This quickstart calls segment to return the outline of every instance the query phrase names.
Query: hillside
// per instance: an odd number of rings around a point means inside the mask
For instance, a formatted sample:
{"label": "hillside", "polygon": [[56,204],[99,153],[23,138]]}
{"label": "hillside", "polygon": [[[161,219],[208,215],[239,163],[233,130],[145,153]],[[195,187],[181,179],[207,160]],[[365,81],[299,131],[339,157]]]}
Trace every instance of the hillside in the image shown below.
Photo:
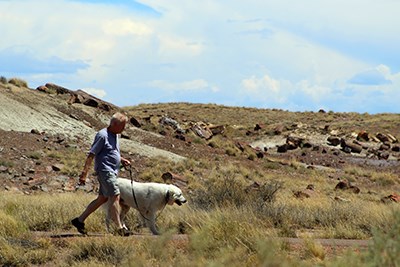
{"label": "hillside", "polygon": [[[399,207],[400,197],[400,114],[377,114],[337,113],[321,110],[317,112],[292,112],[280,110],[231,107],[209,104],[171,103],[118,107],[79,90],[71,90],[51,83],[32,89],[17,81],[0,79],[0,264],[7,266],[29,266],[33,265],[54,266],[132,266],[131,262],[140,263],[144,266],[206,266],[210,264],[236,266],[262,266],[276,262],[276,266],[343,266],[347,265],[360,266],[374,258],[375,266],[395,266],[381,262],[397,260],[398,251],[385,244],[400,244],[397,233],[400,225]],[[127,113],[130,121],[121,137],[121,149],[124,156],[131,159],[134,169],[131,178],[129,170],[121,169],[120,176],[134,180],[173,183],[181,188],[189,203],[182,206],[169,206],[158,214],[157,224],[163,235],[156,239],[140,227],[135,211],[129,212],[126,223],[136,233],[130,238],[107,235],[104,228],[104,214],[99,209],[85,221],[90,236],[80,236],[69,222],[97,195],[97,181],[94,175],[89,175],[86,186],[76,186],[88,150],[96,132],[107,125],[112,114],[117,110]],[[355,254],[347,253],[345,249],[356,250]],[[394,242],[385,242],[389,237]]]}
{"label": "hillside", "polygon": [[[118,107],[89,95],[79,90],[73,91],[51,83],[33,90],[8,83],[0,83],[0,129],[1,133],[0,150],[3,165],[9,165],[14,167],[3,166],[0,175],[2,184],[10,186],[10,179],[17,174],[33,180],[45,172],[47,177],[59,174],[47,171],[58,160],[47,156],[47,151],[56,150],[61,153],[72,153],[71,148],[87,151],[96,131],[105,126],[113,112],[120,110],[126,112],[131,120],[123,136],[121,145],[123,152],[135,160],[137,170],[142,171],[146,167],[142,160],[161,157],[174,161],[178,161],[186,158],[191,159],[213,160],[217,156],[233,164],[241,164],[262,170],[263,162],[277,162],[284,164],[295,162],[309,168],[340,170],[344,170],[350,166],[358,166],[376,171],[383,170],[399,174],[400,153],[397,138],[400,134],[400,114],[379,114],[375,115],[351,113],[317,112],[291,112],[287,111],[186,103],[146,104],[130,107]],[[40,158],[40,165],[31,158]],[[342,176],[339,172],[334,172],[338,179]],[[21,187],[14,180],[14,186]]]}

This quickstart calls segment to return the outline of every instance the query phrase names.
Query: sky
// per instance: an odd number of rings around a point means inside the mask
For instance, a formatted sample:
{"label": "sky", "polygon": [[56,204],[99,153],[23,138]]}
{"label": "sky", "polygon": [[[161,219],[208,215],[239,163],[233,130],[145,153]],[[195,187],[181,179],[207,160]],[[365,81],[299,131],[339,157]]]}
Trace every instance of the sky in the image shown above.
{"label": "sky", "polygon": [[280,109],[292,111],[317,111],[321,109],[337,112],[382,113],[400,113],[400,0],[245,0],[107,0],[0,0],[0,75],[9,78],[16,77],[26,80],[31,89],[47,83],[54,83],[72,90],[80,89],[119,106],[132,106],[144,103],[186,102],[195,103],[210,103],[231,106]]}

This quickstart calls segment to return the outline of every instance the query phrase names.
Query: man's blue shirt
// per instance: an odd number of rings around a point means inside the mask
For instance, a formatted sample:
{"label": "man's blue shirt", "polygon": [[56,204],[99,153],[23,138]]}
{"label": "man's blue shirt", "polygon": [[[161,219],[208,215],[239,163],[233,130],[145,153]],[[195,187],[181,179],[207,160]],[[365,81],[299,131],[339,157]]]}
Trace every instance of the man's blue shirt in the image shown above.
{"label": "man's blue shirt", "polygon": [[117,135],[107,130],[107,128],[104,128],[97,133],[95,137],[94,141],[89,152],[95,155],[95,161],[94,168],[96,172],[103,171],[111,171],[117,174],[120,166],[120,160],[121,160],[119,144]]}

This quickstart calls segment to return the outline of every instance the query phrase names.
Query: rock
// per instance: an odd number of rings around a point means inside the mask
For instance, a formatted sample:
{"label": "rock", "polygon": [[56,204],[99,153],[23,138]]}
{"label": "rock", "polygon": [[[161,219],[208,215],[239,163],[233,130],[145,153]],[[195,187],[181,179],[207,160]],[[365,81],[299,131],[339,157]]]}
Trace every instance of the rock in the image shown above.
{"label": "rock", "polygon": [[235,143],[235,146],[242,152],[244,152],[246,146],[247,148],[249,145],[243,142],[238,141],[238,142]]}
{"label": "rock", "polygon": [[389,138],[385,135],[381,133],[378,133],[376,136],[376,138],[380,141],[384,143],[387,142],[389,142]]}
{"label": "rock", "polygon": [[340,144],[341,143],[341,139],[339,137],[335,136],[329,136],[327,139],[329,145],[336,146]]}
{"label": "rock", "polygon": [[392,149],[392,151],[396,152],[400,152],[400,146],[393,146]]}
{"label": "rock", "polygon": [[[341,146],[345,152],[348,152],[349,150],[350,149],[350,152],[357,153],[361,153],[362,149],[363,148],[359,145],[354,143],[355,142],[350,142],[343,139],[341,141]],[[348,148],[350,148],[349,149],[345,149]]]}
{"label": "rock", "polygon": [[284,144],[277,147],[277,152],[282,153],[284,153],[288,151],[288,145],[286,144]]}
{"label": "rock", "polygon": [[210,131],[211,131],[213,135],[222,134],[225,130],[225,126],[221,125],[211,125],[209,126],[208,127]]}
{"label": "rock", "polygon": [[351,185],[349,189],[350,191],[356,194],[359,194],[361,191],[358,187],[354,186]]}
{"label": "rock", "polygon": [[341,181],[335,186],[335,190],[347,190],[351,191],[351,192],[356,194],[360,193],[360,189],[357,187],[352,185],[347,181]]}
{"label": "rock", "polygon": [[0,165],[0,173],[3,172],[8,172],[8,167]]}
{"label": "rock", "polygon": [[49,91],[47,87],[43,85],[40,86],[35,89],[41,92],[48,93]]}
{"label": "rock", "polygon": [[30,131],[32,134],[41,135],[40,131],[36,129],[33,129]]}
{"label": "rock", "polygon": [[207,140],[211,138],[213,136],[212,132],[208,129],[204,128],[197,123],[191,127],[191,129],[192,131],[198,135],[198,136],[203,138]]}
{"label": "rock", "polygon": [[169,184],[170,183],[171,183],[181,188],[183,187],[187,187],[188,183],[187,179],[177,174],[169,172],[164,172],[161,177],[165,183]]}
{"label": "rock", "polygon": [[350,200],[343,198],[339,196],[335,196],[334,199],[335,200],[341,202],[350,202]]}
{"label": "rock", "polygon": [[312,197],[315,193],[314,186],[313,184],[308,184],[310,185],[307,185],[306,189],[294,192],[294,196],[297,198],[301,199],[308,198]]}
{"label": "rock", "polygon": [[297,198],[302,199],[306,198],[310,198],[312,196],[305,190],[301,191],[298,191],[294,192],[294,196]]}
{"label": "rock", "polygon": [[132,117],[130,119],[130,123],[136,127],[139,128],[142,126],[138,120],[136,118]]}
{"label": "rock", "polygon": [[279,125],[275,127],[273,132],[274,132],[275,135],[281,135],[282,133],[285,129],[286,128],[282,125]]}
{"label": "rock", "polygon": [[55,164],[53,165],[52,166],[52,170],[57,172],[62,170],[64,166],[63,164]]}
{"label": "rock", "polygon": [[341,181],[335,186],[335,190],[341,189],[339,190],[345,190],[349,188],[350,186],[348,181]]}
{"label": "rock", "polygon": [[370,140],[369,135],[366,131],[363,131],[359,132],[357,136],[357,140],[363,141],[367,141],[366,142]]}
{"label": "rock", "polygon": [[399,195],[395,193],[393,194],[392,194],[388,196],[382,198],[381,201],[385,203],[395,202],[396,203],[400,203],[400,195]]}
{"label": "rock", "polygon": [[287,148],[288,150],[292,150],[296,149],[302,145],[304,141],[304,139],[299,137],[292,136],[288,136],[286,140]]}
{"label": "rock", "polygon": [[68,89],[61,86],[55,85],[57,84],[50,83],[46,83],[45,86],[48,89],[53,90],[58,94],[67,94],[71,93],[71,90]]}
{"label": "rock", "polygon": [[392,135],[391,134],[387,134],[387,136],[392,143],[398,143],[398,139]]}
{"label": "rock", "polygon": [[74,114],[71,114],[68,116],[74,119],[79,121],[80,120],[78,116]]}
{"label": "rock", "polygon": [[264,128],[263,125],[259,124],[256,124],[254,128],[254,131],[258,131],[263,129]]}
{"label": "rock", "polygon": [[379,150],[381,150],[385,151],[390,149],[390,145],[388,144],[382,144],[379,148]]}

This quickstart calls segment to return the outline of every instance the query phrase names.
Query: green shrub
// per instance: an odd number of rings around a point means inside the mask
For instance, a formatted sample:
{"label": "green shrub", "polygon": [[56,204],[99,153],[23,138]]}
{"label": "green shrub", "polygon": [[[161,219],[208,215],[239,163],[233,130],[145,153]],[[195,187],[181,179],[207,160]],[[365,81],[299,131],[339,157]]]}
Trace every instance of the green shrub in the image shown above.
{"label": "green shrub", "polygon": [[5,84],[9,83],[8,82],[7,78],[3,76],[0,76],[0,83]]}

